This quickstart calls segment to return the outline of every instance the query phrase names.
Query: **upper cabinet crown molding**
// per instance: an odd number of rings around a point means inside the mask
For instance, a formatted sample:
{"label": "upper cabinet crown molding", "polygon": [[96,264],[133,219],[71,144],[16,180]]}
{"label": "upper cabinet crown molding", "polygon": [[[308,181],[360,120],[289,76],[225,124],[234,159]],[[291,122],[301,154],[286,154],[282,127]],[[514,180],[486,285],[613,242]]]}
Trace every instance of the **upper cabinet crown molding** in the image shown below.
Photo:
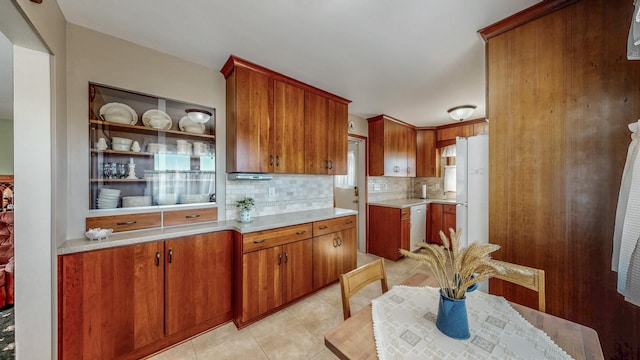
{"label": "upper cabinet crown molding", "polygon": [[482,29],[478,30],[479,35],[481,36],[485,43],[490,39],[503,33],[554,12],[579,1],[580,0],[545,0],[519,12]]}
{"label": "upper cabinet crown molding", "polygon": [[341,103],[348,104],[352,101],[315,87],[290,77],[274,71],[236,56],[235,55],[231,55],[220,71],[226,79],[230,76],[234,68],[240,66],[247,68],[259,73],[266,75],[275,80],[290,84],[300,88],[308,92],[316,94],[333,100]]}

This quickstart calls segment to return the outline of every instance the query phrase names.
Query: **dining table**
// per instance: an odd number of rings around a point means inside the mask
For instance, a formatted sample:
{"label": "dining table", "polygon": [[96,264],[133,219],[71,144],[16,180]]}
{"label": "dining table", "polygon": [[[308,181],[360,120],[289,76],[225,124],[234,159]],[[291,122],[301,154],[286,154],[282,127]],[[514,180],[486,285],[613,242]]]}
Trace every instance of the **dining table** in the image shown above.
{"label": "dining table", "polygon": [[[604,359],[603,353],[597,332],[592,328],[524,306],[509,301],[509,304],[526,320],[535,327],[543,331],[565,352],[575,359]],[[371,303],[325,334],[325,344],[339,359],[378,359],[373,329],[372,308]],[[437,287],[437,283],[433,277],[423,273],[416,273],[403,281],[401,285],[420,287],[428,286]]]}

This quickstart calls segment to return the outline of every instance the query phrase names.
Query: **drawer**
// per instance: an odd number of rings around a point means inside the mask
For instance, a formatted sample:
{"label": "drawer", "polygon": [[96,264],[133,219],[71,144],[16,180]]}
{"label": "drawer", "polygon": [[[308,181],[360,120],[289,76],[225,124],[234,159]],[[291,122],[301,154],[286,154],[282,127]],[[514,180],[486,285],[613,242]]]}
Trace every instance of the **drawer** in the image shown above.
{"label": "drawer", "polygon": [[350,228],[356,227],[356,216],[354,215],[332,219],[315,222],[313,224],[313,236],[318,236],[327,234],[339,231]]}
{"label": "drawer", "polygon": [[307,223],[305,224],[297,225],[249,233],[243,235],[243,253],[245,253],[288,243],[310,238],[312,237],[312,223]]}
{"label": "drawer", "polygon": [[188,224],[211,221],[217,221],[218,217],[218,209],[214,207],[215,208],[206,208],[185,210],[165,211],[164,214],[164,218],[163,222],[164,226],[170,226]]}
{"label": "drawer", "polygon": [[454,204],[443,204],[443,213],[445,214],[456,215],[456,205]]}
{"label": "drawer", "polygon": [[161,227],[161,212],[155,212],[153,213],[144,213],[108,216],[90,217],[86,218],[86,229],[95,228],[108,228],[113,229],[114,232],[118,232]]}
{"label": "drawer", "polygon": [[403,219],[410,219],[410,215],[411,211],[410,208],[401,208],[400,215],[402,220]]}

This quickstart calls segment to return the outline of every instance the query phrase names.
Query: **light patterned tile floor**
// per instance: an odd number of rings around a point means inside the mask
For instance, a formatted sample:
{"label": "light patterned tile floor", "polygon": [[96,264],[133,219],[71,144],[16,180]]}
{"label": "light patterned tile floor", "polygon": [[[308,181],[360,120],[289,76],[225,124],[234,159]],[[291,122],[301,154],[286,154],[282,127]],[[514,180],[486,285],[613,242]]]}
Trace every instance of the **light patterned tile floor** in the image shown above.
{"label": "light patterned tile floor", "polygon": [[[241,330],[236,329],[232,322],[202,334],[192,339],[149,358],[150,360],[181,359],[196,360],[219,359],[310,359],[314,360],[337,359],[324,345],[324,334],[343,320],[341,296],[339,283],[335,283],[296,303],[272,315]],[[389,286],[397,285],[416,271],[427,272],[424,267],[414,268],[415,262],[406,259],[395,262],[385,260],[385,264]],[[379,282],[367,286],[351,298],[351,312],[355,313],[368,305],[370,301],[381,294]],[[358,253],[358,267],[373,261],[379,257],[369,254]]]}

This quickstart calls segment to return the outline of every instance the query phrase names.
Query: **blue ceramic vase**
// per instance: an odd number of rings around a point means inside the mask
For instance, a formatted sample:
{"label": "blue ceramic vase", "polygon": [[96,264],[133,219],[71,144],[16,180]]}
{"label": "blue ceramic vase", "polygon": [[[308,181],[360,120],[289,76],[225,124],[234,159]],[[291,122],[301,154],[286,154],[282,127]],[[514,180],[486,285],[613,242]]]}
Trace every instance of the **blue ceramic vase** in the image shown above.
{"label": "blue ceramic vase", "polygon": [[452,338],[461,340],[468,339],[470,336],[466,306],[466,298],[460,299],[453,299],[446,296],[440,290],[440,298],[436,323],[437,328],[444,334]]}

